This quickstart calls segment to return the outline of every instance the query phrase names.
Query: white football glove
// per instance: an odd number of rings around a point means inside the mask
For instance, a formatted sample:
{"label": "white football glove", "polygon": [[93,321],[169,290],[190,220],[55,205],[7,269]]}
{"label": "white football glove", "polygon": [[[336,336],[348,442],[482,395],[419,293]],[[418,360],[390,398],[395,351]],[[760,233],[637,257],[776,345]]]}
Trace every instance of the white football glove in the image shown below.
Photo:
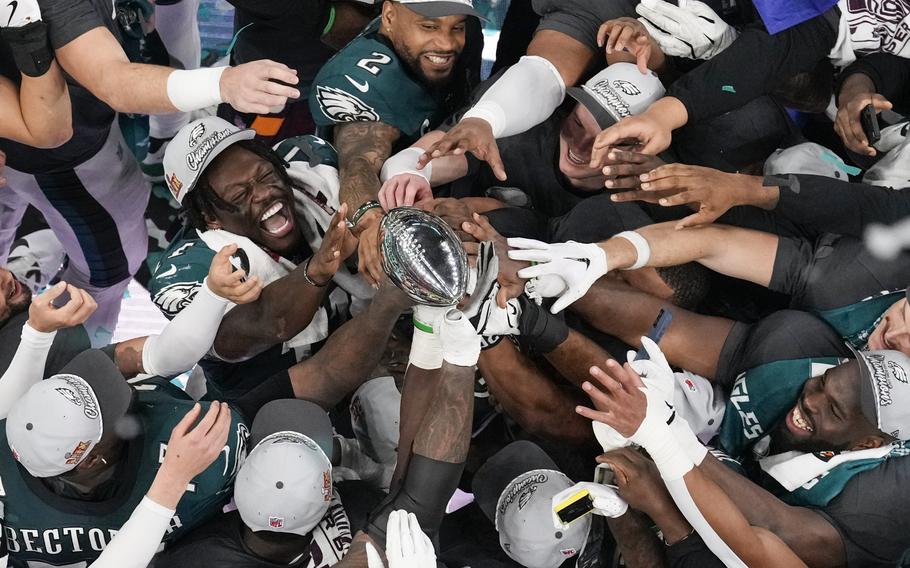
{"label": "white football glove", "polygon": [[[436,566],[436,559],[434,547],[428,536],[423,532],[415,515],[402,510],[396,510],[390,514],[387,526],[386,547],[386,558],[388,562],[388,568],[427,568]],[[380,555],[371,544],[367,542],[366,547],[369,568],[385,568]]]}
{"label": "white football glove", "polygon": [[442,319],[438,334],[442,348],[444,360],[454,365],[472,367],[477,363],[481,349],[481,339],[474,327],[465,315],[459,310],[453,308],[448,311]]}
{"label": "white football glove", "polygon": [[8,0],[3,0],[0,4],[0,28],[15,28],[24,26],[41,20],[41,15],[39,6],[37,0],[20,0],[16,1]]}
{"label": "white football glove", "polygon": [[[627,360],[632,367],[641,377],[647,388],[642,390],[655,401],[664,400],[672,404],[674,399],[675,379],[674,374],[665,357],[657,345],[649,337],[641,337],[642,345],[648,355],[648,359],[635,360],[636,351],[632,350],[627,352]],[[604,452],[608,452],[613,450],[631,445],[632,441],[623,436],[610,426],[598,421],[592,421],[592,426],[594,433]]]}
{"label": "white football glove", "polygon": [[594,508],[591,513],[611,518],[616,518],[626,513],[629,505],[618,495],[616,488],[597,483],[585,482],[580,482],[562,491],[553,496],[551,502],[551,515],[554,527],[559,530],[565,530],[570,526],[561,522],[555,510],[558,505],[579,491],[587,490],[593,501]]}
{"label": "white football glove", "polygon": [[662,0],[643,0],[636,7],[636,11],[641,17],[639,18],[665,54],[693,59],[710,59],[731,45],[738,38],[738,32],[721,18],[707,5],[697,0],[689,0],[681,6]]}
{"label": "white football glove", "polygon": [[647,388],[656,395],[671,403],[674,399],[675,379],[674,373],[661,350],[655,342],[644,335],[641,339],[642,346],[648,355],[647,359],[635,359],[636,351],[631,350],[627,352],[627,361],[636,373],[640,375]]}
{"label": "white football glove", "polygon": [[488,241],[480,243],[476,266],[476,270],[472,271],[472,275],[476,275],[476,282],[471,291],[469,301],[462,311],[474,326],[478,334],[485,337],[499,337],[505,335],[518,335],[521,312],[521,307],[517,298],[510,299],[505,309],[499,307],[496,302],[496,297],[500,289],[497,279],[499,271],[499,263],[492,242]]}
{"label": "white football glove", "polygon": [[563,243],[548,244],[537,240],[521,238],[509,238],[508,243],[511,249],[508,254],[511,259],[539,263],[518,271],[518,277],[529,279],[549,275],[559,276],[565,282],[565,288],[550,310],[554,314],[558,313],[583,296],[587,292],[591,285],[608,272],[608,262],[605,251],[596,244],[586,244],[570,241]]}

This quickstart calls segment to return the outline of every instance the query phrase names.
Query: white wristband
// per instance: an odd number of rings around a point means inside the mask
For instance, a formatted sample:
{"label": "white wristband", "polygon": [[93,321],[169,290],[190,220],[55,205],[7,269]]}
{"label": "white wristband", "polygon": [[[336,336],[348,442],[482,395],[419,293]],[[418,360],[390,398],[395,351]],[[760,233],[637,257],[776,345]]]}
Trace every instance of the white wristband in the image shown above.
{"label": "white wristband", "polygon": [[380,181],[383,183],[394,176],[407,173],[413,174],[424,178],[430,183],[432,179],[432,161],[427,164],[422,170],[417,170],[418,159],[426,150],[416,147],[409,147],[395,154],[385,161],[380,172]]}
{"label": "white wristband", "polygon": [[636,250],[637,257],[636,262],[624,270],[634,270],[642,268],[646,266],[650,259],[651,251],[648,241],[639,233],[634,231],[624,231],[613,236],[616,238],[622,238],[630,242]]}
{"label": "white wristband", "polygon": [[674,419],[669,426],[674,438],[684,453],[693,463],[696,467],[700,466],[708,452],[708,450],[692,431],[690,426],[686,420],[677,412]]}
{"label": "white wristband", "polygon": [[453,365],[465,367],[472,367],[476,365],[481,351],[481,339],[467,317],[459,310],[453,308],[446,313],[444,318],[442,334],[440,341],[443,351],[444,360]]}
{"label": "white wristband", "polygon": [[221,77],[227,66],[204,68],[189,70],[175,70],[168,76],[167,85],[167,95],[174,107],[180,111],[187,112],[201,109],[222,103],[220,83]]}
{"label": "white wristband", "polygon": [[634,442],[645,448],[651,457],[665,481],[670,481],[681,478],[694,467],[694,463],[680,446],[667,423],[653,415],[649,411],[638,430],[629,438]]}
{"label": "white wristband", "polygon": [[409,358],[409,364],[414,365],[422,369],[429,370],[439,369],[442,365],[444,356],[442,346],[438,336],[434,332],[432,324],[418,320],[415,313],[413,320],[414,324],[414,329],[413,336]]}

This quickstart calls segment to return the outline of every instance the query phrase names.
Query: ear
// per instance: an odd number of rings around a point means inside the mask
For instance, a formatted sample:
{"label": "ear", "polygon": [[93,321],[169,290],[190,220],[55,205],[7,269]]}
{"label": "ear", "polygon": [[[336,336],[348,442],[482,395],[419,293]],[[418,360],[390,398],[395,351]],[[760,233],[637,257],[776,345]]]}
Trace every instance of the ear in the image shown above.
{"label": "ear", "polygon": [[854,443],[850,450],[851,451],[855,451],[878,448],[891,442],[882,435],[876,434],[862,438]]}
{"label": "ear", "polygon": [[396,9],[395,2],[387,1],[383,3],[381,19],[380,31],[386,36],[390,35],[396,14]]}

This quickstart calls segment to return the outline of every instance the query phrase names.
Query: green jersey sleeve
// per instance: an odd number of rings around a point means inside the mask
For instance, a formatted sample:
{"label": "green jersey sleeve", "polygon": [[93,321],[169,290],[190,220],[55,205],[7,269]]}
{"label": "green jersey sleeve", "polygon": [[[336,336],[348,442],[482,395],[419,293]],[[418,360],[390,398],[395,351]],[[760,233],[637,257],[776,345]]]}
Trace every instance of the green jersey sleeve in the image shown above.
{"label": "green jersey sleeve", "polygon": [[311,113],[318,127],[324,130],[337,124],[349,122],[380,122],[399,128],[403,139],[410,143],[441,122],[444,117],[443,105],[407,68],[396,52],[378,33],[379,19],[372,22],[362,33],[326,63],[315,78],[309,99]]}
{"label": "green jersey sleeve", "polygon": [[168,319],[172,319],[190,304],[207,275],[212,261],[216,253],[212,250],[199,238],[175,239],[174,243],[162,254],[159,261],[152,271],[152,277],[149,283],[149,290],[152,300]]}
{"label": "green jersey sleeve", "polygon": [[296,162],[306,162],[311,168],[320,165],[326,165],[338,169],[338,157],[335,148],[328,142],[314,135],[304,135],[289,138],[281,141],[272,148],[282,159],[289,163]]}

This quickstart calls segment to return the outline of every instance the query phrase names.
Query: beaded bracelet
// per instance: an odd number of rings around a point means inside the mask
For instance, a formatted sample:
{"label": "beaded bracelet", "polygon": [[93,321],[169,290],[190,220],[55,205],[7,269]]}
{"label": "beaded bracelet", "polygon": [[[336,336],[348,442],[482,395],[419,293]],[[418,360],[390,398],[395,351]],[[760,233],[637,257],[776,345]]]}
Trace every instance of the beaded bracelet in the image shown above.
{"label": "beaded bracelet", "polygon": [[351,225],[355,227],[362,217],[370,210],[376,208],[381,208],[381,205],[378,201],[372,200],[364,203],[357,209],[351,218]]}

